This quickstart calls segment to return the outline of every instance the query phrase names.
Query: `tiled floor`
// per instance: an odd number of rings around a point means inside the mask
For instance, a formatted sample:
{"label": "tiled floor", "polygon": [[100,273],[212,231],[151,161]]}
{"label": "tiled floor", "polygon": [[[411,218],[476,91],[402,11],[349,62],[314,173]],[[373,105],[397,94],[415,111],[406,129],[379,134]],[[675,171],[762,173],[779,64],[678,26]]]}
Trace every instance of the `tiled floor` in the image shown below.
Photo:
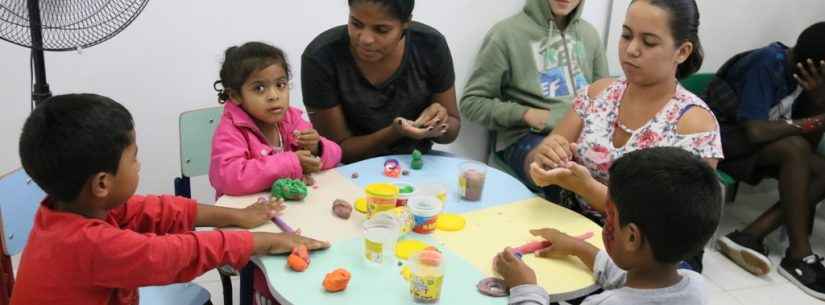
{"label": "tiled floor", "polygon": [[[735,265],[713,248],[715,241],[711,241],[704,257],[704,274],[710,298],[710,305],[755,305],[766,304],[820,305],[825,303],[808,296],[791,284],[773,269],[767,276],[758,277],[754,276]],[[736,202],[726,205],[723,220],[717,233],[717,237],[726,234],[734,229],[742,227],[778,199],[775,183],[768,182],[756,187],[742,185]],[[212,296],[212,302],[216,305],[224,305],[221,283],[217,271],[210,271],[194,281],[209,290]],[[825,209],[819,209],[812,241],[815,253],[825,254]],[[766,240],[773,262],[777,265],[787,243],[779,233],[775,233]],[[238,304],[238,277],[233,277],[234,304]],[[12,260],[16,270],[17,256]]]}

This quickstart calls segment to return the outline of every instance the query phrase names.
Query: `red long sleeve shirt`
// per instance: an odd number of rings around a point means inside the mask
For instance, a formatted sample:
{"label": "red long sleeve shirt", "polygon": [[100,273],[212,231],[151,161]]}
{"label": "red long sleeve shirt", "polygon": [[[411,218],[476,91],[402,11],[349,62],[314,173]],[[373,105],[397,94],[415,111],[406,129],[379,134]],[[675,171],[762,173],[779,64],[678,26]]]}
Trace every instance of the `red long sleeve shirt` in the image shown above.
{"label": "red long sleeve shirt", "polygon": [[218,265],[228,264],[240,268],[247,263],[253,251],[252,234],[246,231],[193,231],[198,204],[189,199],[170,196],[134,196],[125,204],[111,211],[105,220],[87,218],[77,214],[54,211],[50,198],[44,200],[37,212],[27,245],[23,252],[10,304],[82,304],[131,305],[138,304],[137,287],[187,282]]}

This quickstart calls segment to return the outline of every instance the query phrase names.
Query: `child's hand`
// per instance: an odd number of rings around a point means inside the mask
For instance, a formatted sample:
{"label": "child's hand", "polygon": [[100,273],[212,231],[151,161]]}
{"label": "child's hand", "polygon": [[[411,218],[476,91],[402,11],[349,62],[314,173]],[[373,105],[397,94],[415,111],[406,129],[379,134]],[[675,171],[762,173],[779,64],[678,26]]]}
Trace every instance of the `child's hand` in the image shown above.
{"label": "child's hand", "polygon": [[444,129],[439,127],[446,127],[448,117],[448,113],[445,107],[439,103],[433,103],[422,112],[422,113],[413,123],[414,126],[422,129],[426,128],[433,127],[433,129]]}
{"label": "child's hand", "polygon": [[309,129],[301,131],[296,130],[295,133],[297,140],[298,145],[302,148],[310,151],[314,155],[319,155],[320,146],[320,136],[315,129]]}
{"label": "child's hand", "polygon": [[325,249],[330,247],[329,243],[325,241],[319,241],[314,239],[301,236],[294,233],[274,233],[254,232],[253,237],[255,245],[255,255],[266,255],[290,253],[294,247],[301,245],[306,246],[309,251]]}
{"label": "child's hand", "polygon": [[428,127],[416,127],[415,122],[399,117],[394,120],[393,127],[405,137],[410,138],[417,140],[420,140],[439,137],[443,135],[447,132],[447,126],[445,123],[437,128],[432,126]]}
{"label": "child's hand", "polygon": [[283,202],[283,201],[278,198],[273,198],[268,201],[259,201],[243,209],[239,210],[237,224],[240,227],[247,229],[254,228],[270,221],[271,218],[280,214],[286,207]]}
{"label": "child's hand", "polygon": [[561,232],[555,229],[545,228],[546,229],[531,230],[530,233],[535,236],[543,238],[552,244],[549,246],[535,254],[542,257],[555,257],[571,255],[579,244],[586,242]]}
{"label": "child's hand", "polygon": [[296,152],[303,170],[303,174],[308,174],[318,172],[321,170],[322,163],[320,158],[312,154],[312,152],[305,150],[301,150]]}
{"label": "child's hand", "polygon": [[495,271],[502,276],[503,281],[508,289],[526,284],[536,284],[537,282],[535,272],[520,259],[515,256],[510,248],[506,248],[494,258],[493,266]]}

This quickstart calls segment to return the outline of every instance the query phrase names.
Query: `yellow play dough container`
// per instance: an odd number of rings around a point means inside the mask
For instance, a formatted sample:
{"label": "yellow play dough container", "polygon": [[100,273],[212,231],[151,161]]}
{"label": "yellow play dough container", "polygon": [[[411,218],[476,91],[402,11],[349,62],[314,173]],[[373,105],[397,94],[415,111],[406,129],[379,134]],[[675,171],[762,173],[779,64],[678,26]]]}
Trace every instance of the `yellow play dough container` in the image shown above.
{"label": "yellow play dough container", "polygon": [[375,183],[367,186],[365,190],[367,205],[367,217],[369,218],[380,212],[390,210],[395,208],[397,199],[399,195],[399,190],[397,186],[389,183]]}

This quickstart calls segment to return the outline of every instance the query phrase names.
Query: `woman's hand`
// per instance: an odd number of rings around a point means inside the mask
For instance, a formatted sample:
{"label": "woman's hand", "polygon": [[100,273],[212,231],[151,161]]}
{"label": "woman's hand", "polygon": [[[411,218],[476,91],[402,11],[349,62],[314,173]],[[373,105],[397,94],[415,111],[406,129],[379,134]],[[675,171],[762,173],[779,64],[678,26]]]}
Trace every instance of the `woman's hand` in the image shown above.
{"label": "woman's hand", "polygon": [[547,169],[535,162],[531,164],[529,173],[531,178],[536,185],[540,187],[544,187],[552,185],[557,185],[561,187],[578,193],[578,191],[584,189],[590,184],[596,182],[587,168],[575,162],[570,161],[558,167]]}
{"label": "woman's hand", "polygon": [[422,113],[413,123],[414,126],[422,129],[431,127],[434,129],[439,130],[444,129],[446,132],[447,126],[448,112],[444,106],[439,103],[434,102],[422,112]]}
{"label": "woman's hand", "polygon": [[533,156],[533,160],[543,167],[549,167],[553,168],[562,166],[568,162],[573,160],[575,145],[567,141],[567,139],[559,135],[551,134],[544,139],[539,145],[530,152]]}
{"label": "woman's hand", "polygon": [[415,122],[399,117],[394,120],[393,126],[399,133],[405,137],[410,138],[417,140],[421,140],[426,139],[439,137],[447,132],[447,128],[446,123],[439,128],[431,127],[417,127]]}

